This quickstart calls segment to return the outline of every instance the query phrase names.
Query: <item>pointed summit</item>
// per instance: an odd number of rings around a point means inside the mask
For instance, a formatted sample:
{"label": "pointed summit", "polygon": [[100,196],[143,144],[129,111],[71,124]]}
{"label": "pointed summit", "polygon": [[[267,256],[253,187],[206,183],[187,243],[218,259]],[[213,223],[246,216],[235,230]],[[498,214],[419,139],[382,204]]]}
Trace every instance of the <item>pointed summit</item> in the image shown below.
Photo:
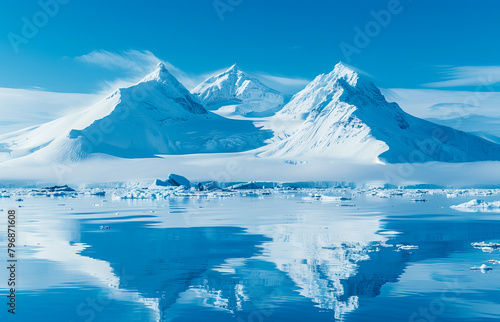
{"label": "pointed summit", "polygon": [[292,100],[275,116],[287,125],[275,136],[286,138],[272,143],[261,156],[283,157],[348,159],[364,162],[385,162],[389,163],[438,161],[447,162],[463,162],[493,160],[500,160],[500,146],[471,135],[419,119],[406,113],[395,103],[388,102],[377,87],[370,81],[362,78],[353,70],[339,62],[331,73],[320,75],[303,90],[295,95]]}
{"label": "pointed summit", "polygon": [[159,62],[156,67],[156,70],[154,71],[158,71],[159,75],[160,74],[170,75],[170,73],[167,68],[165,64],[163,62]]}
{"label": "pointed summit", "polygon": [[227,70],[206,80],[195,88],[192,93],[198,96],[207,108],[213,110],[218,109],[224,106],[231,106],[231,114],[248,115],[254,113],[274,113],[285,104],[286,95],[268,87],[261,82],[256,78],[249,75],[244,72],[235,64]]}
{"label": "pointed summit", "polygon": [[163,62],[159,62],[154,71],[143,78],[138,84],[126,89],[121,89],[123,94],[132,93],[131,98],[136,99],[142,99],[147,98],[147,93],[160,93],[169,99],[175,100],[187,110],[192,113],[199,114],[209,113],[185,87],[185,86],[178,81],[177,78],[170,73]]}
{"label": "pointed summit", "polygon": [[241,70],[237,65],[236,63],[232,65],[226,72],[234,72],[241,71]]}
{"label": "pointed summit", "polygon": [[330,73],[326,75],[326,80],[330,82],[335,81],[339,81],[337,80],[341,79],[345,80],[348,84],[352,86],[356,86],[359,77],[358,73],[353,70],[352,68],[347,66],[341,62],[340,62],[336,64],[334,68]]}
{"label": "pointed summit", "polygon": [[141,80],[141,84],[143,82],[155,81],[164,82],[171,82],[178,83],[177,79],[169,72],[166,66],[163,62],[159,62],[153,72],[149,74]]}
{"label": "pointed summit", "polygon": [[[0,136],[0,160],[5,157],[1,150],[4,145],[8,151],[13,151],[13,157],[30,155],[32,151],[36,151],[35,159],[42,155],[45,160],[78,161],[92,157],[109,156],[125,158],[149,158],[159,154],[179,154],[233,152],[245,151],[261,147],[273,134],[268,131],[262,131],[250,121],[230,120],[207,111],[198,101],[167,69],[164,63],[159,63],[153,72],[144,77],[142,81],[129,87],[119,89],[111,95],[85,110],[27,130],[21,134],[17,133]],[[114,129],[103,131],[105,124],[112,124]],[[100,134],[99,140],[93,140],[95,132]],[[13,147],[21,146],[21,150],[17,150]],[[44,134],[40,140],[40,133]]]}
{"label": "pointed summit", "polygon": [[335,65],[334,70],[340,70],[347,69],[352,70],[352,69],[348,67],[341,61],[339,62]]}

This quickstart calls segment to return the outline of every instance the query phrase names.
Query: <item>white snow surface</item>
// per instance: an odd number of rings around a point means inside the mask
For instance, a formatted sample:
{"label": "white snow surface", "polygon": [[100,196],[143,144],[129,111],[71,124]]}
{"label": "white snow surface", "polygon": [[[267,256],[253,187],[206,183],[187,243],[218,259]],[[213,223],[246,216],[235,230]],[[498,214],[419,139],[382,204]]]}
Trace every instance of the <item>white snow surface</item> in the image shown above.
{"label": "white snow surface", "polygon": [[236,115],[246,115],[261,114],[272,113],[283,106],[286,100],[286,95],[268,87],[256,78],[249,75],[244,72],[235,64],[223,73],[209,78],[192,90],[192,93],[197,96],[207,109],[214,110],[230,105],[233,106],[232,113]]}
{"label": "white snow surface", "polygon": [[387,102],[375,85],[359,77],[357,73],[339,63],[330,74],[319,76],[299,93],[274,116],[255,118],[240,116],[229,119],[210,112],[160,64],[156,70],[134,86],[120,89],[96,104],[80,112],[43,124],[0,136],[0,180],[29,180],[56,183],[122,182],[163,178],[169,173],[177,173],[195,181],[348,181],[360,183],[382,183],[403,184],[430,183],[444,185],[498,184],[500,175],[497,170],[500,158],[500,146],[469,134],[413,117],[401,110],[397,104]]}
{"label": "white snow surface", "polygon": [[55,162],[67,160],[77,161],[99,154],[103,157],[149,158],[159,154],[180,154],[203,153],[234,152],[249,150],[263,145],[263,141],[269,137],[270,133],[257,129],[251,121],[226,119],[206,110],[175,77],[171,75],[161,62],[155,71],[147,76],[135,86],[119,89],[112,94],[86,110],[40,125],[0,136],[0,162],[22,157],[28,157],[49,162]]}
{"label": "white snow surface", "polygon": [[287,105],[273,117],[275,136],[274,142],[263,150],[260,156],[284,157],[288,158],[349,159],[368,162],[415,163],[431,161],[460,162],[500,160],[500,146],[470,134],[414,117],[406,113],[395,103],[389,103],[374,84],[362,78],[352,70],[339,63],[331,73],[320,75],[303,90],[295,95]]}

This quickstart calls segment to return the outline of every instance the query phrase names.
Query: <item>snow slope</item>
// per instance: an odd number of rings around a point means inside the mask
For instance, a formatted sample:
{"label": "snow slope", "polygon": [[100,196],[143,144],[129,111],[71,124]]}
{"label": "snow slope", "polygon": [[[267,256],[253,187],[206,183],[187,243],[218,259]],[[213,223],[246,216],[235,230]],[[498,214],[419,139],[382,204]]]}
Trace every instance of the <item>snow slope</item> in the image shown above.
{"label": "snow slope", "polygon": [[273,113],[283,106],[286,100],[286,95],[268,87],[257,79],[246,74],[234,65],[226,71],[218,75],[209,78],[199,85],[192,91],[208,109],[213,110],[219,109],[223,106],[230,106],[232,114],[244,115]]}
{"label": "snow slope", "polygon": [[158,154],[178,154],[232,152],[244,151],[260,147],[271,134],[255,127],[252,122],[226,119],[206,110],[172,74],[160,63],[155,71],[147,76],[140,82],[132,87],[120,89],[96,104],[81,112],[64,117],[48,123],[0,136],[0,161],[27,156],[46,161],[79,160],[85,159],[91,155],[111,156],[128,158],[145,157],[152,157]]}
{"label": "snow slope", "polygon": [[374,84],[361,78],[356,72],[339,63],[331,73],[320,75],[303,90],[295,95],[287,105],[275,115],[270,127],[275,131],[275,137],[272,144],[262,149],[261,157],[270,157],[312,159],[344,159],[372,163],[381,161],[391,163],[416,163],[429,161],[460,162],[500,160],[500,146],[470,134],[414,117],[406,113],[395,103],[389,103]]}

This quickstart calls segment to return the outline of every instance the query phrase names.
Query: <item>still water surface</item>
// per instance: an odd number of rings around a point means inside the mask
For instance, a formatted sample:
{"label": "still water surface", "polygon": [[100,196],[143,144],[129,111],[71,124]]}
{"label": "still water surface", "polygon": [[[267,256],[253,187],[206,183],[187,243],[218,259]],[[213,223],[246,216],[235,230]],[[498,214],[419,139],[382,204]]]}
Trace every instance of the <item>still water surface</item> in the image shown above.
{"label": "still water surface", "polygon": [[[450,205],[470,201],[471,197],[448,199],[443,196],[429,196],[426,203],[411,202],[409,197],[383,199],[360,195],[349,201],[337,202],[304,201],[300,193],[274,193],[260,198],[238,196],[227,198],[178,198],[166,200],[114,200],[99,197],[61,198],[30,197],[21,202],[0,198],[0,210],[19,205],[18,278],[17,314],[14,320],[7,314],[6,304],[1,304],[0,321],[291,321],[500,321],[500,265],[490,264],[487,260],[500,260],[500,250],[486,252],[471,246],[473,242],[500,242],[500,213],[465,213],[450,209]],[[1,253],[6,254],[5,220],[1,220]],[[1,294],[6,294],[7,271],[3,268],[0,273]],[[493,267],[491,271],[470,270],[483,264]]]}

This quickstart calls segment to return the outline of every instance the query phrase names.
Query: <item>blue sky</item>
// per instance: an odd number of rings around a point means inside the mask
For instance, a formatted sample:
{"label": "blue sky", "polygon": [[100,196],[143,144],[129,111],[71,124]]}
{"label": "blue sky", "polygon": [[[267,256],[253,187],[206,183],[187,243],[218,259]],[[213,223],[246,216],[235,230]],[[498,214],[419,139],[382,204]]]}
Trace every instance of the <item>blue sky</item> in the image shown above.
{"label": "blue sky", "polygon": [[[473,89],[483,70],[475,66],[500,66],[500,48],[498,44],[500,3],[492,1],[448,1],[400,0],[398,4],[392,0],[357,0],[343,1],[329,0],[305,1],[275,0],[235,0],[131,1],[59,0],[68,3],[59,5],[58,12],[44,21],[39,1],[3,2],[0,12],[0,87],[17,88],[38,87],[48,91],[89,93],[98,91],[103,85],[118,79],[136,76],[143,70],[129,66],[107,66],[74,58],[98,51],[120,54],[132,50],[147,51],[192,75],[203,75],[230,65],[235,62],[245,70],[302,79],[313,79],[318,73],[328,72],[340,60],[345,61],[371,76],[380,87],[417,88],[442,87],[454,89]],[[341,48],[342,43],[355,46],[355,27],[365,31],[367,26],[373,27],[367,46],[346,57]],[[388,10],[389,5],[394,9],[386,26],[374,27],[372,11]],[[23,16],[32,23],[35,16],[40,26],[35,36],[23,37]],[[489,74],[489,84],[500,80],[498,68]],[[25,42],[12,46],[12,34],[25,38]],[[57,0],[41,0],[47,3]],[[440,83],[446,80],[454,80],[448,83]]]}

